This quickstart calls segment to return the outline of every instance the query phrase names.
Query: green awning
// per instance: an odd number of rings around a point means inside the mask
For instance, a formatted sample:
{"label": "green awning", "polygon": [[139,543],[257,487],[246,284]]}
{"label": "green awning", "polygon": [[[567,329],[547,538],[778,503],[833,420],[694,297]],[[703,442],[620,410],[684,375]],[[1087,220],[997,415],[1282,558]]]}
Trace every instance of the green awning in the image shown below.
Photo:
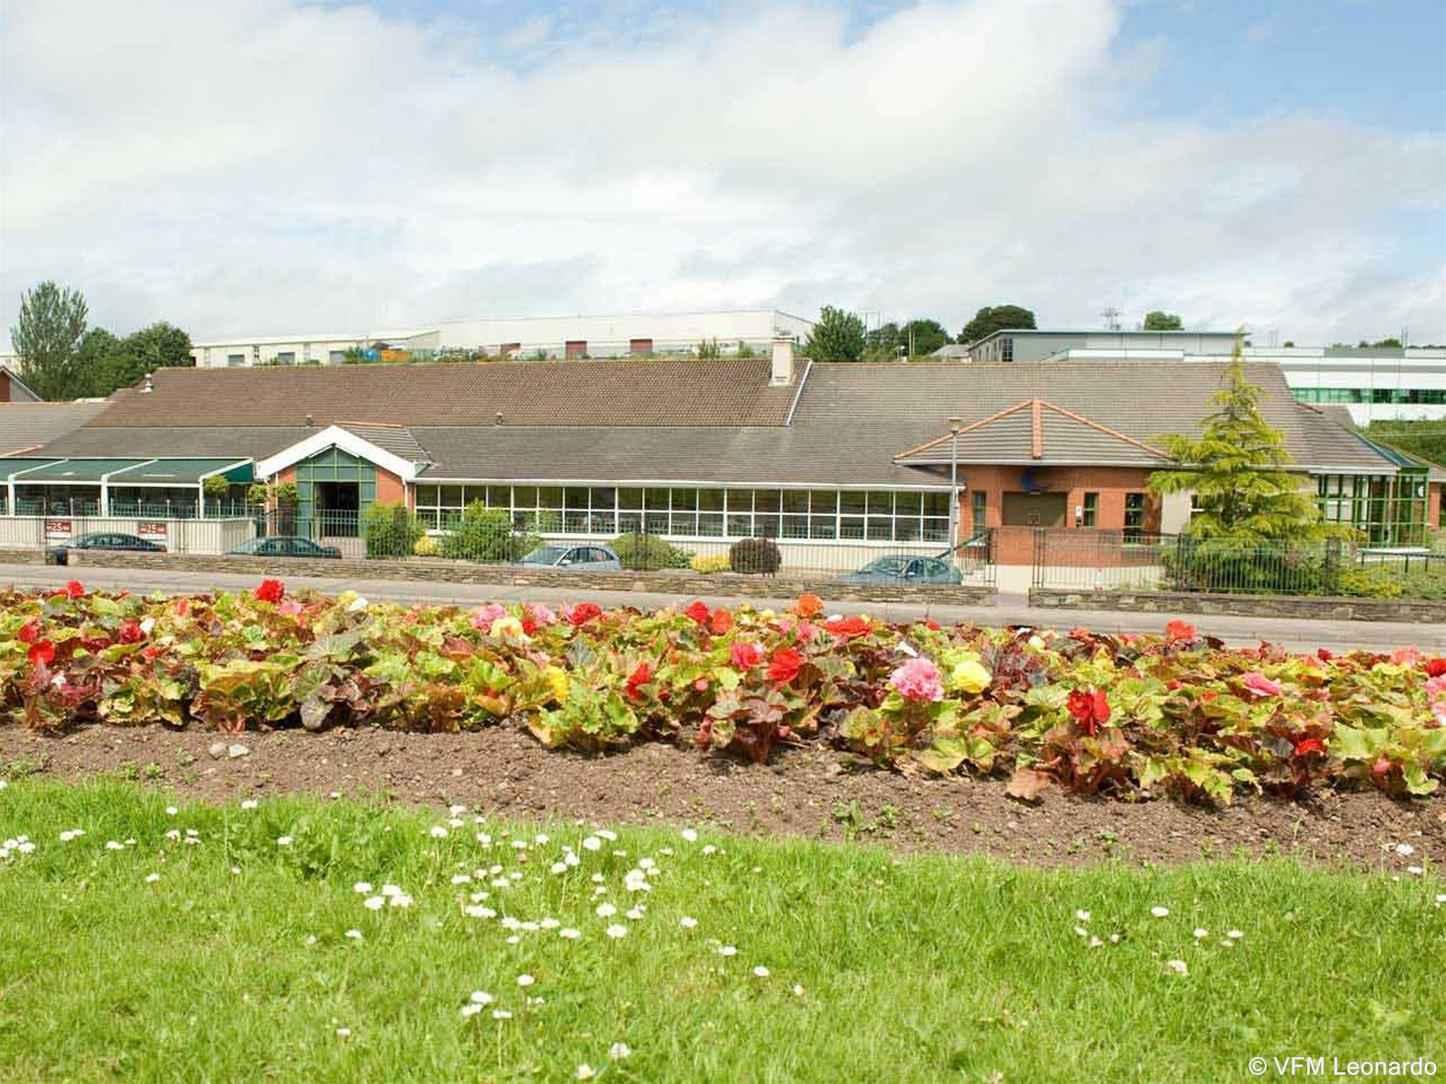
{"label": "green awning", "polygon": [[16,479],[16,484],[76,484],[99,485],[103,476],[145,462],[137,459],[68,459],[52,462],[48,465],[27,473]]}
{"label": "green awning", "polygon": [[244,483],[252,481],[252,463],[234,458],[93,459],[35,460],[29,465],[38,468],[15,479],[17,484],[72,484],[99,485],[104,479],[110,487],[150,486],[161,487],[196,486],[205,475],[223,472],[230,481]]}
{"label": "green awning", "polygon": [[0,461],[0,484],[7,482],[11,476],[19,472],[32,469],[56,462],[56,457],[35,458],[17,457],[2,457]]}

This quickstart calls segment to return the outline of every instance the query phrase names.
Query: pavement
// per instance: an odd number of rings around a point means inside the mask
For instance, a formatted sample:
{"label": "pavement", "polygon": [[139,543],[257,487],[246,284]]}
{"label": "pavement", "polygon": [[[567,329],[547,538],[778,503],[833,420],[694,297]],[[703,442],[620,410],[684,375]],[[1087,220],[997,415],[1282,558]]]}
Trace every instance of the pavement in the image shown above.
{"label": "pavement", "polygon": [[[1220,615],[1175,615],[1103,610],[1059,610],[1031,608],[1025,595],[999,594],[996,606],[933,605],[914,601],[891,603],[832,602],[822,593],[830,613],[866,613],[885,620],[904,622],[930,617],[947,624],[1012,625],[1065,629],[1082,625],[1103,632],[1161,632],[1170,616],[1182,616],[1203,634],[1217,637],[1231,644],[1252,646],[1264,640],[1294,651],[1367,649],[1388,650],[1407,645],[1434,652],[1446,652],[1446,623],[1417,624]],[[523,586],[290,576],[284,578],[289,590],[308,588],[332,595],[351,589],[370,599],[406,603],[438,603],[473,605],[488,601],[536,601],[550,604],[588,599],[607,606],[629,605],[650,610],[699,597],[658,592],[593,590],[581,585],[576,590]],[[55,586],[75,577],[90,586],[141,592],[189,593],[216,590],[251,590],[259,580],[257,575],[88,566],[74,569],[47,565],[0,564],[0,584],[26,589]],[[709,605],[749,603],[757,608],[784,608],[792,603],[792,597],[773,599],[702,595]]]}

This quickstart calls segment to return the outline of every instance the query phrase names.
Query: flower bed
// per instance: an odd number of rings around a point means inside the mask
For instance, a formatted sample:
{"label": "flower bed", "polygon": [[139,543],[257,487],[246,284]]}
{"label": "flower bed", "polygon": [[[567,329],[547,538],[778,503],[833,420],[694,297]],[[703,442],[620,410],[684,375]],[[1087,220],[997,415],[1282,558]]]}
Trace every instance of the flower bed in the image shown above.
{"label": "flower bed", "polygon": [[581,603],[556,610],[537,604],[474,608],[372,604],[354,595],[289,597],[280,581],[266,580],[252,593],[149,598],[88,592],[75,580],[55,595],[0,595],[0,709],[10,721],[54,732],[82,723],[196,725],[230,733],[250,728],[376,725],[413,731],[459,731],[506,723],[524,726],[547,747],[599,752],[646,740],[691,741],[702,749],[765,761],[783,746],[827,741],[894,770],[1008,776],[1014,796],[1032,800],[1047,786],[1126,797],[1163,794],[1223,803],[1248,790],[1297,795],[1319,784],[1361,783],[1397,795],[1434,793],[1446,771],[1446,662],[1405,649],[1388,656],[1368,653],[1292,655],[1270,646],[1233,651],[1174,620],[1160,637],[887,624],[864,617],[824,617],[819,599],[805,595],[787,612],[711,609],[702,603],[650,613]]}

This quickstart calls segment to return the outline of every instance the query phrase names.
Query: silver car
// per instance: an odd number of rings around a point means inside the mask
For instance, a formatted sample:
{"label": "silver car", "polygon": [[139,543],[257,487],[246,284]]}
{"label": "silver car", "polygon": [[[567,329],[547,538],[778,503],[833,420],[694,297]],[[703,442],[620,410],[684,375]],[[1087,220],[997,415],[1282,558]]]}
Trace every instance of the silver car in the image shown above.
{"label": "silver car", "polygon": [[621,561],[616,553],[608,547],[600,544],[590,543],[574,545],[545,544],[532,551],[522,558],[520,563],[524,565],[583,571],[622,571]]}

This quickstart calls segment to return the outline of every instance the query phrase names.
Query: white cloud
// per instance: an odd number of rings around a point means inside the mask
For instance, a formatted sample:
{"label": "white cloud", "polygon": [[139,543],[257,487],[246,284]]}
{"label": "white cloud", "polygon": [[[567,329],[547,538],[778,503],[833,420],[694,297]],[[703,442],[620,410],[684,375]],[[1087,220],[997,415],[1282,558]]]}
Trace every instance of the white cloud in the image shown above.
{"label": "white cloud", "polygon": [[508,28],[388,19],[364,7],[322,7],[267,0],[185,5],[156,1],[11,0],[0,45],[0,298],[11,304],[28,284],[52,276],[85,290],[96,321],[123,331],[151,319],[172,318],[199,336],[414,325],[488,313],[687,308],[776,303],[800,312],[837,302],[900,317],[928,313],[957,326],[982,303],[1029,303],[1048,324],[1095,324],[1104,305],[1179,310],[1194,324],[1275,328],[1299,342],[1351,339],[1412,327],[1413,339],[1446,341],[1442,262],[1426,263],[1398,223],[1441,214],[1446,145],[1439,135],[1399,135],[1299,114],[1217,126],[1143,119],[1159,43],[1124,51],[1115,42],[1121,12],[1107,0],[985,0],[912,6],[857,32],[829,8],[762,3],[709,20],[672,14],[639,40],[597,30],[569,41],[544,22],[512,29],[518,55],[489,53]]}

